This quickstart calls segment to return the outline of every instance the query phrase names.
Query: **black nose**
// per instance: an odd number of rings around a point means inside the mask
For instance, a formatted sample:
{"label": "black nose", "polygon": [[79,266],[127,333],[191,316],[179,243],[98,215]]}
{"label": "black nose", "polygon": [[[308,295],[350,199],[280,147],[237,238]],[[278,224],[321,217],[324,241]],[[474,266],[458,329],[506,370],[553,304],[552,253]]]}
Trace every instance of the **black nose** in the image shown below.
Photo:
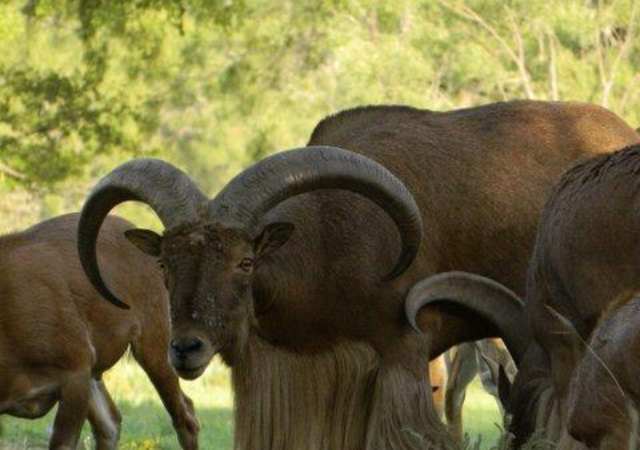
{"label": "black nose", "polygon": [[179,357],[183,357],[190,353],[198,351],[203,346],[203,342],[199,339],[195,338],[181,338],[177,339],[173,339],[170,344],[172,349]]}

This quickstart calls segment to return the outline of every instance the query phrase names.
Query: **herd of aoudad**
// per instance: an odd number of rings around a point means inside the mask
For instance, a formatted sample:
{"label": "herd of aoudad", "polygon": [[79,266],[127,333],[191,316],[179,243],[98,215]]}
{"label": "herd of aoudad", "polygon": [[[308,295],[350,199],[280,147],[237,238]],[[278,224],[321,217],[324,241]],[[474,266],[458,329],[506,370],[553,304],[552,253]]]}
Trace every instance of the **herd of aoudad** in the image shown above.
{"label": "herd of aoudad", "polygon": [[[536,448],[531,438],[558,449],[637,449],[640,443],[640,134],[611,111],[595,105],[572,102],[512,101],[440,113],[403,106],[364,106],[329,115],[315,127],[305,147],[278,152],[247,167],[211,198],[182,170],[157,158],[126,161],[96,182],[79,213],[64,215],[0,239],[0,413],[26,418],[39,418],[58,405],[48,445],[53,449],[76,449],[84,422],[89,421],[97,450],[118,449],[122,418],[102,378],[130,349],[163,400],[182,449],[198,449],[198,432],[208,424],[197,420],[197,405],[182,392],[178,379],[198,379],[216,354],[230,370],[234,397],[234,449],[239,450],[372,450],[457,449],[463,447],[462,405],[465,387],[477,372],[504,412],[505,445],[510,448]],[[108,214],[126,200],[149,205],[165,227],[161,235]]]}

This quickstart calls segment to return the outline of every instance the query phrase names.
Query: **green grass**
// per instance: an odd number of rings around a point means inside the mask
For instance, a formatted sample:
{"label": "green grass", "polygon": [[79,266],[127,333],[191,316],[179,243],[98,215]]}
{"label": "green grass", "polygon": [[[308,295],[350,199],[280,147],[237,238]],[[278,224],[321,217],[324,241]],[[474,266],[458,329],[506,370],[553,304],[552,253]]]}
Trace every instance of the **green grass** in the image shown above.
{"label": "green grass", "polygon": [[[124,360],[106,375],[106,384],[124,416],[122,436],[119,448],[131,450],[179,449],[170,420],[152,386],[144,374],[133,361]],[[204,376],[193,382],[182,382],[183,389],[195,402],[201,427],[200,441],[202,449],[230,449],[232,441],[232,398],[228,371],[220,363],[213,364]],[[467,395],[464,414],[465,428],[473,440],[480,434],[485,448],[497,438],[498,430],[495,424],[500,423],[499,413],[494,401],[488,394],[484,393],[478,383],[474,381]],[[0,440],[0,449],[14,450],[46,448],[48,432],[52,422],[54,412],[43,418],[33,421],[2,417],[3,434]],[[84,429],[82,441],[84,448],[93,448],[88,425]]]}
{"label": "green grass", "polygon": [[466,432],[470,436],[473,443],[480,435],[483,443],[482,448],[488,448],[498,439],[501,432],[499,428],[502,424],[502,418],[499,410],[494,398],[485,392],[482,387],[480,382],[477,378],[471,385],[467,393],[463,415],[463,424]]}

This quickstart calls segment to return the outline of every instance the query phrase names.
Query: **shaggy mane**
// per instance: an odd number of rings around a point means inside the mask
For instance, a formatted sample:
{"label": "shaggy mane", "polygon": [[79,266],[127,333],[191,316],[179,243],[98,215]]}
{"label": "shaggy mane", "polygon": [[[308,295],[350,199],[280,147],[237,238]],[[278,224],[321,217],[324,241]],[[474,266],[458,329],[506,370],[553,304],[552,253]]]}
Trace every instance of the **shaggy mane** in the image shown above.
{"label": "shaggy mane", "polygon": [[[423,449],[413,435],[447,435],[432,405],[430,385],[426,378],[426,366],[422,379],[417,379],[401,367],[383,364],[377,354],[370,346],[360,343],[341,343],[334,346],[331,351],[315,355],[300,355],[271,346],[254,334],[250,334],[244,354],[232,370],[232,380],[235,398],[235,450],[273,449],[339,450],[386,449]],[[449,448],[447,443],[437,448]]]}
{"label": "shaggy mane", "polygon": [[233,368],[232,375],[235,397],[235,449],[240,450],[267,449],[347,450],[363,448],[367,417],[362,417],[362,411],[369,411],[379,361],[372,349],[363,344],[339,344],[330,352],[318,355],[296,355],[269,345],[253,334],[247,343],[247,354],[238,360],[238,366]]}

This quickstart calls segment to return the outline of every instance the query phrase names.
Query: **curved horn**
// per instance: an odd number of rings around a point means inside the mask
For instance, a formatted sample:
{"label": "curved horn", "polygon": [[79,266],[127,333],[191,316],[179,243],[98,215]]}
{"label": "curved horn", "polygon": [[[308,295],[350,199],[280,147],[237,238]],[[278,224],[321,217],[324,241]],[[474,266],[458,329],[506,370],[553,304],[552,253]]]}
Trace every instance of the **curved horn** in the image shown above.
{"label": "curved horn", "polygon": [[450,303],[461,306],[485,319],[497,328],[502,333],[502,337],[515,362],[519,363],[530,341],[523,313],[524,304],[518,296],[506,287],[488,278],[478,275],[462,272],[446,272],[425,279],[417,283],[409,292],[405,301],[405,310],[408,321],[415,330],[421,332],[417,324],[417,316],[421,308],[425,306],[440,303]]}
{"label": "curved horn", "polygon": [[198,207],[206,201],[206,197],[186,174],[169,163],[154,159],[136,159],[120,165],[102,179],[93,189],[85,201],[80,217],[78,228],[78,248],[81,264],[88,278],[99,293],[113,304],[126,310],[129,306],[117,298],[106,285],[100,273],[96,251],[97,239],[101,225],[110,210],[120,203],[131,200],[140,201],[150,206],[158,216],[167,229],[179,223],[196,220],[198,216]]}
{"label": "curved horn", "polygon": [[422,224],[420,212],[414,198],[400,180],[380,164],[362,155],[334,147],[312,146],[278,153],[260,161],[236,176],[209,204],[207,213],[209,218],[248,228],[253,227],[262,216],[272,208],[291,197],[319,189],[343,189],[358,193],[368,198],[384,209],[394,221],[401,236],[402,248],[399,258],[391,271],[383,279],[388,280],[395,278],[407,269],[417,254],[422,238]]}

